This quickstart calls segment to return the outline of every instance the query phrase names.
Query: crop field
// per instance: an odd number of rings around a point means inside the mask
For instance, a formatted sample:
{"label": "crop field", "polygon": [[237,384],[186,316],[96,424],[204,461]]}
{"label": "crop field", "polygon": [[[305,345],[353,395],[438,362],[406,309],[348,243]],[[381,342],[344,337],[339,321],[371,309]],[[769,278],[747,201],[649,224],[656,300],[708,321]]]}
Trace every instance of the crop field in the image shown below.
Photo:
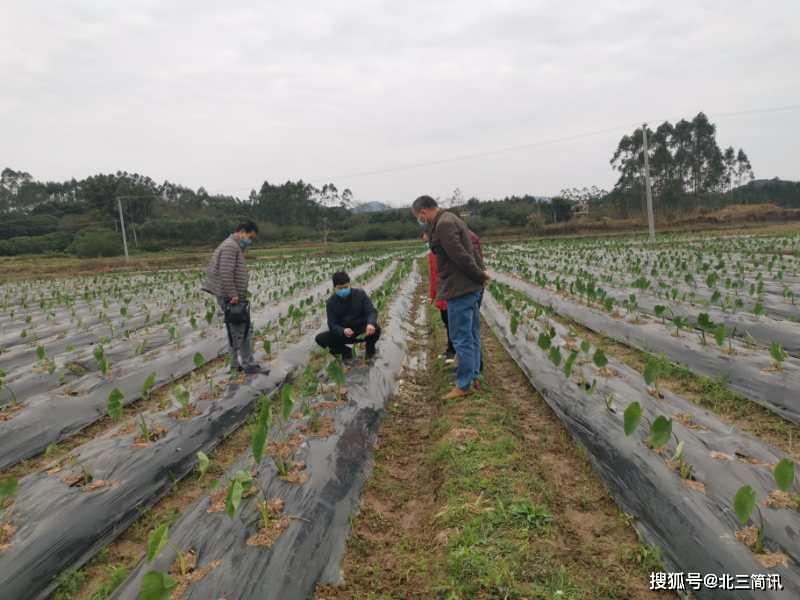
{"label": "crop field", "polygon": [[[638,237],[538,240],[485,244],[490,280],[482,305],[485,372],[479,392],[451,403],[439,400],[454,376],[441,359],[443,328],[427,297],[427,264],[421,244],[349,248],[323,255],[312,251],[256,254],[249,261],[256,359],[271,369],[268,375],[235,374],[227,368],[227,336],[214,298],[200,290],[206,270],[187,267],[14,279],[0,285],[0,599],[117,599],[472,598],[654,598],[649,573],[663,571],[780,577],[784,592],[740,591],[734,598],[796,597],[800,592],[800,496],[795,479],[800,412],[800,235],[673,235],[651,244]],[[323,327],[331,273],[344,268],[371,295],[382,329],[378,358],[346,366],[318,350],[313,339]],[[708,589],[690,597],[717,597]]]}

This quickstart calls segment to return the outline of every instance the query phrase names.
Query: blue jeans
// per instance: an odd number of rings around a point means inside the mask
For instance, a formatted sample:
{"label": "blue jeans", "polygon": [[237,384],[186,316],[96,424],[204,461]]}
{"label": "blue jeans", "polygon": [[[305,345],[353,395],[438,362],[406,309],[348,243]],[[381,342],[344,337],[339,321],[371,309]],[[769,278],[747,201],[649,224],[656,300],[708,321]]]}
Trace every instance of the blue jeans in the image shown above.
{"label": "blue jeans", "polygon": [[447,301],[449,333],[458,359],[458,366],[456,374],[458,388],[464,390],[469,389],[473,381],[479,377],[481,352],[480,335],[480,310],[481,290],[475,291]]}

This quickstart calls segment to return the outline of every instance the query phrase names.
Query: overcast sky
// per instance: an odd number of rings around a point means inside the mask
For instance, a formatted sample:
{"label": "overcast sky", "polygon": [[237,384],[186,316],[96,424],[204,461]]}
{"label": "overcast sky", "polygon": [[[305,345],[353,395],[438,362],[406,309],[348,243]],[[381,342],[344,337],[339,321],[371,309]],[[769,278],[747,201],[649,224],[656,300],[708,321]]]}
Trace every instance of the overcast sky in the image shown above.
{"label": "overcast sky", "polygon": [[[302,178],[319,186],[328,181],[353,189],[357,202],[376,200],[403,206],[422,193],[445,197],[457,186],[466,197],[496,198],[511,194],[551,195],[568,186],[612,186],[615,178],[608,162],[620,136],[638,123],[690,117],[703,109],[718,126],[718,142],[746,149],[757,177],[800,179],[800,110],[724,117],[723,113],[800,104],[800,2],[796,0],[647,1],[557,2],[527,0],[496,2],[373,1],[313,2],[126,0],[105,1],[3,0],[0,29],[0,165],[25,170],[46,181],[124,170],[241,197],[263,182]],[[462,161],[436,161],[522,145],[529,147]],[[559,138],[574,138],[553,144],[535,145]],[[421,163],[436,163],[412,169],[397,168]]]}

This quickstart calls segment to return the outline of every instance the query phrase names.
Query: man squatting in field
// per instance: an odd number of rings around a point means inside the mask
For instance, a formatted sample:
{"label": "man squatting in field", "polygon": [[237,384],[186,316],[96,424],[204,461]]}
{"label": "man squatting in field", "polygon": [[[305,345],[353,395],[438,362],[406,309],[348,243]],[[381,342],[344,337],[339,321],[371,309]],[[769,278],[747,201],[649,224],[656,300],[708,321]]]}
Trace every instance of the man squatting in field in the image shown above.
{"label": "man squatting in field", "polygon": [[479,254],[474,248],[467,225],[455,214],[441,210],[431,196],[421,196],[412,203],[411,212],[428,234],[431,251],[435,254],[438,275],[437,300],[446,300],[448,310],[448,331],[457,355],[456,385],[443,399],[452,399],[470,394],[479,377],[481,363],[480,318],[479,308],[484,285],[490,280]]}
{"label": "man squatting in field", "polygon": [[255,362],[253,354],[253,337],[248,296],[249,275],[245,261],[244,252],[252,243],[259,231],[255,222],[249,221],[239,225],[234,233],[227,237],[214,251],[207,270],[208,278],[201,289],[215,296],[224,316],[228,335],[230,354],[230,366],[232,370],[239,370],[249,374],[269,372]]}
{"label": "man squatting in field", "polygon": [[[377,323],[377,312],[364,289],[351,287],[350,278],[346,272],[340,271],[333,274],[334,292],[328,300],[326,305],[328,330],[316,336],[316,343],[334,355],[341,355],[343,360],[351,360],[353,355],[350,346],[363,341],[365,345],[367,359],[372,358],[376,352],[376,344],[382,331]],[[363,333],[365,338],[358,339]]]}

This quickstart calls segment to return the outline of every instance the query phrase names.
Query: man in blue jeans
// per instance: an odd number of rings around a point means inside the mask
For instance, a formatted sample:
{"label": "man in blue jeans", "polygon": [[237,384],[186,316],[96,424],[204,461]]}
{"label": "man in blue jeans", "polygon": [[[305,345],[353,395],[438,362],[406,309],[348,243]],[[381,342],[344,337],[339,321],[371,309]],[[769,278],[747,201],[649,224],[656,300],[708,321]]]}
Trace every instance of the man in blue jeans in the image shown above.
{"label": "man in blue jeans", "polygon": [[456,375],[457,385],[442,398],[446,400],[462,397],[471,393],[479,376],[481,351],[480,336],[480,304],[483,288],[489,280],[482,259],[474,248],[467,225],[453,213],[441,210],[431,196],[421,196],[413,202],[411,210],[420,225],[427,230],[431,251],[435,254],[438,274],[437,300],[446,300],[448,308],[448,328],[458,360]]}

